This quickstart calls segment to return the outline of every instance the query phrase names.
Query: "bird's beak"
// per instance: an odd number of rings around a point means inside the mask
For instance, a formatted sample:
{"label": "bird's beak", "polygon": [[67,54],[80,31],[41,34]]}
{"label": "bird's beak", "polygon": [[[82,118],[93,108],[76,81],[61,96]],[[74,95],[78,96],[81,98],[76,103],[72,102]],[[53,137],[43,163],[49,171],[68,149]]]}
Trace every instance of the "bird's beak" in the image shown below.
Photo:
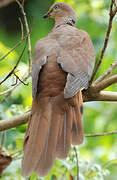
{"label": "bird's beak", "polygon": [[50,17],[50,12],[47,12],[43,17],[43,18],[47,18]]}

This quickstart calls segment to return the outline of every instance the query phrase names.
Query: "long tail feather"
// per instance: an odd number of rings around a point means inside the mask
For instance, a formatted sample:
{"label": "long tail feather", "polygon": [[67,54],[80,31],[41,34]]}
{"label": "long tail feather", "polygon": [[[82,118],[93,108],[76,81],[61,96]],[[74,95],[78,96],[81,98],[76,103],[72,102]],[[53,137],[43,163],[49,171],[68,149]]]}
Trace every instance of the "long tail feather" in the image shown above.
{"label": "long tail feather", "polygon": [[42,177],[48,174],[48,173],[52,167],[53,164],[56,157],[56,147],[58,134],[59,130],[60,118],[60,114],[59,114],[55,112],[53,112],[51,118],[51,122],[46,141],[45,147],[40,159],[38,162],[36,170],[37,174],[41,177]]}
{"label": "long tail feather", "polygon": [[83,107],[82,94],[80,90],[79,93],[76,95],[75,102],[76,100],[75,105],[72,110],[73,114],[73,118],[72,129],[72,138],[71,136],[72,140],[72,144],[74,145],[78,145],[83,143],[84,135],[82,124],[82,109]]}
{"label": "long tail feather", "polygon": [[[72,119],[72,110],[70,106],[68,110],[64,112],[63,119],[61,119],[62,121],[60,125],[60,133],[58,137],[58,140],[56,150],[56,156],[61,159],[63,159],[67,157],[70,150],[71,142],[71,135]],[[62,128],[62,132],[61,130]]]}
{"label": "long tail feather", "polygon": [[[28,177],[29,176],[34,172],[38,162],[41,156],[42,151],[43,152],[46,139],[47,136],[49,123],[51,115],[51,108],[49,102],[48,104],[46,103],[47,104],[41,112],[41,108],[40,107],[40,111],[35,108],[38,106],[38,109],[39,107],[39,105],[37,104],[34,105],[35,109],[33,111],[32,109],[32,114],[31,121],[29,126],[30,126],[28,130],[28,134],[26,134],[26,137],[24,143],[24,154],[22,162],[22,174],[24,177]],[[46,116],[45,114],[46,112]]]}

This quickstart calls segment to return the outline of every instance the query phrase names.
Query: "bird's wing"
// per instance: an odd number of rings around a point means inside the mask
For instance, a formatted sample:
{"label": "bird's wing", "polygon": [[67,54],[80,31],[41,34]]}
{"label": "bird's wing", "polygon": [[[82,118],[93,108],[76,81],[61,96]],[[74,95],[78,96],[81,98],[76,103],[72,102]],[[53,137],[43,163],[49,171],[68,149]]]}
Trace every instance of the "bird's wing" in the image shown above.
{"label": "bird's wing", "polygon": [[32,95],[34,99],[37,93],[38,87],[37,89],[38,85],[39,74],[42,67],[46,62],[47,58],[46,60],[47,57],[46,56],[44,57],[35,63],[32,64]]}
{"label": "bird's wing", "polygon": [[36,95],[38,90],[39,84],[39,74],[43,66],[45,65],[47,61],[47,57],[50,56],[54,48],[53,47],[56,42],[54,41],[56,40],[48,39],[48,37],[47,37],[45,38],[44,38],[38,41],[35,46],[34,51],[34,58],[32,64],[32,95],[34,99]]}
{"label": "bird's wing", "polygon": [[[77,29],[73,27],[67,26],[68,27],[64,27],[52,34],[56,37],[56,39],[59,45],[60,46],[56,48],[58,56],[57,61],[61,66],[62,68],[65,72],[68,72],[66,86],[65,84],[64,94],[65,98],[69,98],[75,95],[79,90],[83,88],[87,89],[88,87],[89,82],[89,78],[92,72],[94,66],[95,58],[94,51],[94,47],[90,38],[88,34],[85,32],[81,30],[77,30]],[[59,35],[60,33],[60,37]]]}

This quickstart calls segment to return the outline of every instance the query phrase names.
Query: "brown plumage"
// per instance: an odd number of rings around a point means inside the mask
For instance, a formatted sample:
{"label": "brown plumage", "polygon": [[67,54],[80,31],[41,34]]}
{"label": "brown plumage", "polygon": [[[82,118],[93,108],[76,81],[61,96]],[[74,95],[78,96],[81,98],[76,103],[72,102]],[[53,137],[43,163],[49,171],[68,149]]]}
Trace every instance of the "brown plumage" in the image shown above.
{"label": "brown plumage", "polygon": [[34,171],[40,176],[44,176],[48,174],[53,164],[56,157],[63,159],[67,157],[69,153],[71,144],[76,145],[80,145],[83,141],[82,113],[83,102],[81,88],[88,88],[89,77],[92,72],[94,64],[94,48],[90,38],[88,34],[82,30],[79,30],[74,27],[76,20],[76,16],[71,6],[65,3],[60,2],[54,4],[50,9],[48,13],[43,18],[51,17],[55,19],[55,25],[53,29],[50,34],[46,37],[38,41],[35,47],[33,64],[32,67],[32,88],[33,100],[30,119],[29,118],[28,126],[25,137],[23,146],[24,154],[22,162],[22,175],[26,177],[30,176]]}

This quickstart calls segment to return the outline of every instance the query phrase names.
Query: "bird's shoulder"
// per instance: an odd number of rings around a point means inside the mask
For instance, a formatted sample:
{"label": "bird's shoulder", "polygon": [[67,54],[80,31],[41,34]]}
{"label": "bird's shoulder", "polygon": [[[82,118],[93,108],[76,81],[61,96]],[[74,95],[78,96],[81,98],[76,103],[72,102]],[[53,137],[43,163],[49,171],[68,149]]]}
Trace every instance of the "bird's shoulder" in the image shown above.
{"label": "bird's shoulder", "polygon": [[49,38],[51,37],[47,36],[37,41],[34,48],[34,57],[33,61],[38,61],[45,58],[45,57],[50,56],[53,52],[54,50],[55,52],[55,49],[57,42],[54,38]]}
{"label": "bird's shoulder", "polygon": [[42,48],[47,49],[47,48],[52,46],[53,43],[55,43],[55,39],[52,38],[52,40],[49,36],[45,36],[47,37],[42,38],[36,42],[34,50],[36,51]]}
{"label": "bird's shoulder", "polygon": [[77,38],[77,41],[79,38],[79,40],[87,36],[89,37],[88,33],[85,31],[77,28],[73,26],[67,25],[62,25],[58,27],[53,29],[49,35],[48,37],[51,39],[55,39],[58,40],[62,39],[63,41],[68,40],[70,39],[68,38]]}
{"label": "bird's shoulder", "polygon": [[43,38],[42,38],[36,42],[34,50],[35,53],[36,51],[36,53],[41,51],[41,53],[49,51],[59,45],[64,45],[66,46],[70,44],[70,45],[75,44],[80,46],[80,45],[83,40],[84,39],[88,38],[90,41],[90,38],[87,32],[83,30],[78,29],[75,27],[68,25],[63,25],[57,28],[52,30],[49,34],[49,35]]}

